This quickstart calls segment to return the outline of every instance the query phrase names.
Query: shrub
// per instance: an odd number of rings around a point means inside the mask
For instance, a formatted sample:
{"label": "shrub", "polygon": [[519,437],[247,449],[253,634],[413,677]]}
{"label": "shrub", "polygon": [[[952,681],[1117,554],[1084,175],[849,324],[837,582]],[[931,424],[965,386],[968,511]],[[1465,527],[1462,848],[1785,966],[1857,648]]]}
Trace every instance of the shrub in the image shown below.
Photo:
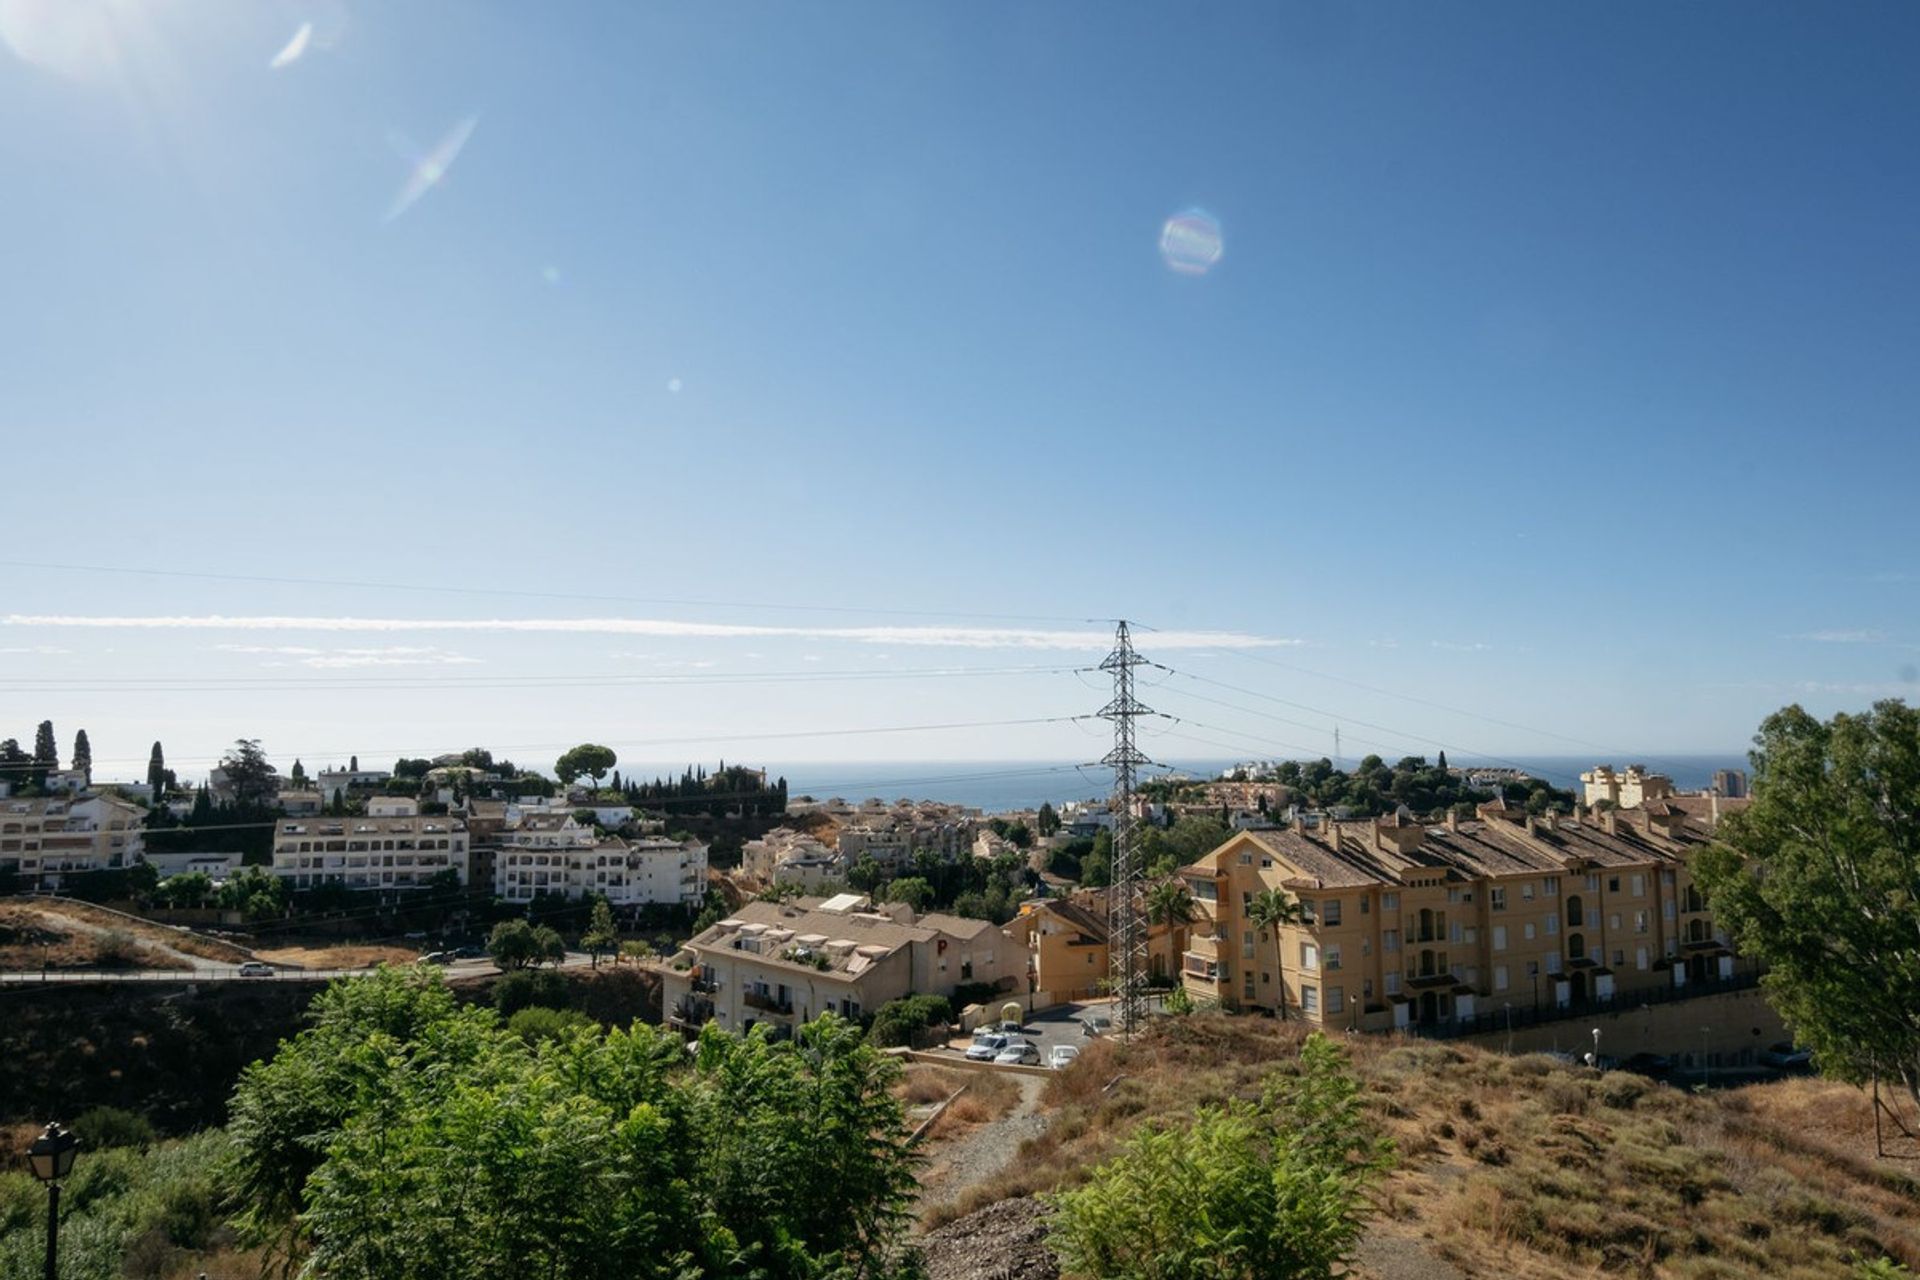
{"label": "shrub", "polygon": [[868,1032],[871,1042],[879,1047],[911,1046],[917,1033],[928,1026],[951,1022],[952,1010],[946,997],[919,995],[889,1001],[876,1012]]}
{"label": "shrub", "polygon": [[72,1131],[81,1139],[84,1149],[94,1151],[123,1146],[146,1147],[155,1140],[155,1128],[144,1115],[112,1106],[98,1106],[81,1113],[73,1122]]}
{"label": "shrub", "polygon": [[504,975],[495,983],[492,994],[495,1007],[503,1018],[509,1018],[530,1007],[540,1007],[557,1010],[567,1008],[570,1002],[567,983],[559,973],[549,970],[519,970]]}
{"label": "shrub", "polygon": [[1186,1127],[1145,1127],[1128,1140],[1121,1155],[1094,1170],[1087,1185],[1049,1198],[1056,1209],[1052,1238],[1065,1270],[1108,1280],[1276,1280],[1329,1276],[1345,1261],[1358,1237],[1365,1210],[1365,1190],[1388,1165],[1389,1147],[1376,1137],[1359,1104],[1359,1088],[1340,1049],[1317,1032],[1303,1046],[1298,1076],[1272,1076],[1261,1105],[1238,1102],[1201,1109]]}
{"label": "shrub", "polygon": [[520,1036],[530,1044],[537,1045],[540,1041],[556,1039],[575,1028],[596,1028],[597,1024],[590,1017],[576,1010],[558,1009],[535,1005],[520,1009],[510,1017],[507,1024],[509,1030]]}

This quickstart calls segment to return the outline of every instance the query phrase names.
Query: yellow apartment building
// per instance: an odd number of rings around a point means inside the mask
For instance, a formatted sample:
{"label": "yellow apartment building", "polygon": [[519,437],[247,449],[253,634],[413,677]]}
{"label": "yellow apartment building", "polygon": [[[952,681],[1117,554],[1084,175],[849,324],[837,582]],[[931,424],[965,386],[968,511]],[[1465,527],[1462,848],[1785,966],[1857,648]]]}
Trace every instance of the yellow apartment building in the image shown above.
{"label": "yellow apartment building", "polygon": [[[1707,828],[1680,806],[1658,801],[1635,811],[1537,818],[1495,803],[1480,806],[1477,819],[1426,825],[1403,816],[1241,832],[1181,873],[1200,910],[1181,960],[1182,981],[1190,995],[1228,1007],[1273,1010],[1284,992],[1288,1009],[1322,1025],[1368,1031],[1465,1022],[1502,1010],[1569,1008],[1655,988],[1687,988],[1733,977],[1733,955],[1690,877],[1689,856],[1710,838]],[[1247,918],[1255,895],[1271,888],[1299,902],[1305,918],[1272,934]]]}

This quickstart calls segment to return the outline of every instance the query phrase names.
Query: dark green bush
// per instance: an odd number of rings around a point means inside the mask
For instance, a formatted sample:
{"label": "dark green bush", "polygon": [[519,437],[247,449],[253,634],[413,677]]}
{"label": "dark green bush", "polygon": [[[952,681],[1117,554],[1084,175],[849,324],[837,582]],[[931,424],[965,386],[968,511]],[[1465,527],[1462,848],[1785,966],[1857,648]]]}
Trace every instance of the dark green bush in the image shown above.
{"label": "dark green bush", "polygon": [[93,1151],[122,1146],[144,1147],[152,1143],[155,1137],[154,1127],[145,1116],[125,1109],[108,1106],[98,1106],[81,1113],[72,1123],[72,1130],[81,1140],[84,1150]]}
{"label": "dark green bush", "polygon": [[570,1003],[567,984],[560,974],[551,970],[518,970],[505,975],[496,982],[493,989],[493,1000],[497,1011],[506,1019],[527,1008],[536,1007],[558,1010],[567,1008]]}

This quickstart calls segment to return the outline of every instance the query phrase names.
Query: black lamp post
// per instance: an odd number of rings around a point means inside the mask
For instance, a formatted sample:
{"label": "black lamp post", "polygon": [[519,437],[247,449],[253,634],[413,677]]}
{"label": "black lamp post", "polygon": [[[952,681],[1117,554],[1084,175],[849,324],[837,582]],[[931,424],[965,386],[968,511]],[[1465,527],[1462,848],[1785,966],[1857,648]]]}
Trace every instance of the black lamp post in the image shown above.
{"label": "black lamp post", "polygon": [[57,1249],[59,1181],[71,1172],[81,1141],[57,1122],[49,1122],[28,1148],[27,1158],[32,1175],[47,1185],[49,1197],[45,1273],[46,1280],[57,1280]]}

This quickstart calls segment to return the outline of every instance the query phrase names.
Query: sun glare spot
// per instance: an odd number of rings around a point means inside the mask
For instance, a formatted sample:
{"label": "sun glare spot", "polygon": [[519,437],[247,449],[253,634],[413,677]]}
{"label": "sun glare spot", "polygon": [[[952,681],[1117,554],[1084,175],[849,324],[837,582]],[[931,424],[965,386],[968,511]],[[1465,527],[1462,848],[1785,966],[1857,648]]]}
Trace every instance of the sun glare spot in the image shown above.
{"label": "sun glare spot", "polygon": [[460,122],[425,155],[414,160],[411,174],[385,215],[385,221],[391,221],[402,215],[428,191],[443,181],[477,125],[478,116],[470,116]]}
{"label": "sun glare spot", "polygon": [[268,64],[271,69],[280,69],[290,65],[297,61],[305,54],[313,34],[313,26],[311,22],[303,22],[288,41]]}
{"label": "sun glare spot", "polygon": [[1187,275],[1204,275],[1220,261],[1225,249],[1219,221],[1198,208],[1187,210],[1168,219],[1163,226],[1159,242],[1160,253],[1166,265],[1175,272]]}

